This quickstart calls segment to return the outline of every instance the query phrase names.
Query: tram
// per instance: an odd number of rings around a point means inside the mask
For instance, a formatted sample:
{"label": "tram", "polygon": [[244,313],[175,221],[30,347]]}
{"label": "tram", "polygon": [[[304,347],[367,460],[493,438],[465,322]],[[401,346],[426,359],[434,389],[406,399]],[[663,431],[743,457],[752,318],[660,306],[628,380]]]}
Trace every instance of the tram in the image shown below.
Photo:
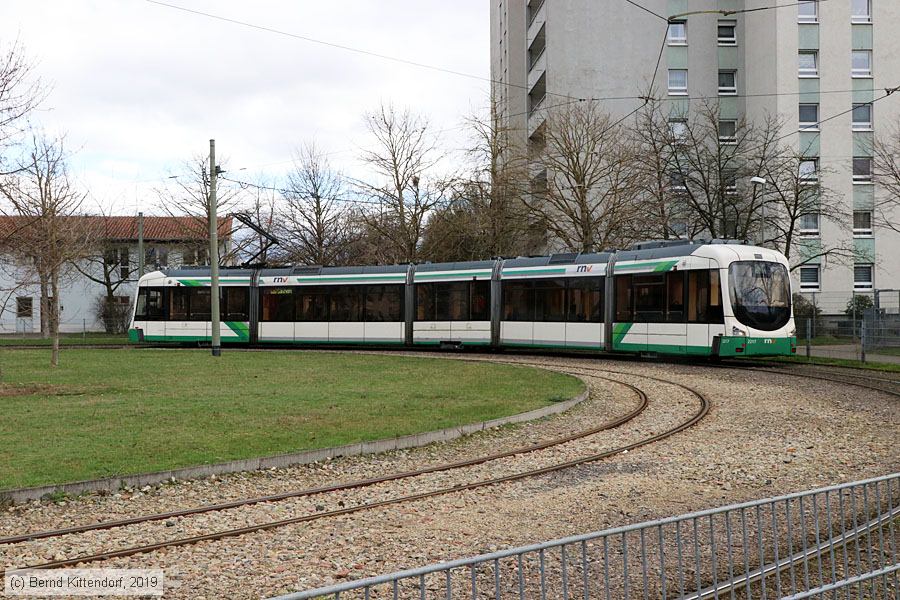
{"label": "tram", "polygon": [[[572,253],[466,262],[347,267],[222,268],[220,278],[220,336],[223,344],[268,345],[359,345],[456,348],[537,348],[622,353],[717,357],[790,355],[796,353],[796,332],[792,313],[789,268],[786,258],[776,251],[728,240],[690,241],[643,241],[626,250],[598,253]],[[207,343],[211,340],[209,267],[187,267],[148,273],[139,280],[129,334],[134,342]]]}

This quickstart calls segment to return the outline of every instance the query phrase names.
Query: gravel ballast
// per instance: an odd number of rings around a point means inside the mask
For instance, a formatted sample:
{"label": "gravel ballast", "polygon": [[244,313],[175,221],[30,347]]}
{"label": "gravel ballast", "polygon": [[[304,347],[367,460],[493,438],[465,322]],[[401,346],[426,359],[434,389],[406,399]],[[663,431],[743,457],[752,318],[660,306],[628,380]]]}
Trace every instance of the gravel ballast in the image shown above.
{"label": "gravel ballast", "polygon": [[[564,461],[630,443],[686,420],[697,408],[697,399],[677,386],[640,377],[648,375],[692,386],[712,400],[713,409],[701,423],[666,440],[606,460],[539,477],[222,540],[99,563],[92,566],[165,569],[168,580],[166,598],[261,597],[557,537],[892,472],[900,467],[896,445],[900,408],[894,398],[858,388],[786,376],[701,367],[625,361],[504,356],[498,360],[542,363],[586,377],[593,397],[565,414],[532,423],[488,431],[453,442],[407,451],[329,461],[315,465],[184,482],[104,496],[89,496],[59,503],[30,503],[5,509],[0,516],[0,535],[69,526],[369,477],[521,447],[600,424],[632,410],[639,401],[634,393],[593,374],[640,386],[651,399],[647,411],[619,428],[535,453],[366,488],[61,538],[0,547],[0,561],[9,568],[107,549],[193,535],[346,506],[503,475]],[[581,372],[578,367],[618,370],[622,374]]]}

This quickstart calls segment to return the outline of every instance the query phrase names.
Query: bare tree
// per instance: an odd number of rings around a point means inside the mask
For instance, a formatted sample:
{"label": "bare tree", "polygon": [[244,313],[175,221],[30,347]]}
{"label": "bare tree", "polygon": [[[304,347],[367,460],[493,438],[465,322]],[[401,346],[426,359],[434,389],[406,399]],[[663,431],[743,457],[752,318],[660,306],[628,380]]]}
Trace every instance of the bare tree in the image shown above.
{"label": "bare tree", "polygon": [[3,163],[3,153],[24,130],[24,125],[27,115],[45,98],[45,91],[40,82],[34,75],[32,65],[27,59],[20,43],[16,41],[8,47],[0,49],[0,173],[7,170]]}
{"label": "bare tree", "polygon": [[888,228],[896,232],[900,232],[900,119],[885,134],[876,138],[873,145],[873,161],[874,179],[881,189],[876,195],[875,209],[878,225]]}
{"label": "bare tree", "polygon": [[342,174],[332,168],[325,154],[313,143],[307,143],[296,152],[293,169],[288,176],[287,188],[283,193],[283,206],[279,216],[279,231],[283,240],[282,245],[291,261],[304,264],[327,265],[344,264],[347,256],[351,227],[346,199],[347,193]]}
{"label": "bare tree", "polygon": [[697,232],[690,226],[694,222],[686,205],[673,190],[673,156],[682,140],[683,133],[680,120],[670,122],[668,112],[663,111],[668,104],[650,99],[638,112],[634,124],[633,133],[640,159],[634,163],[638,173],[642,216],[637,228],[641,237],[648,239],[665,239],[694,236]]}
{"label": "bare tree", "polygon": [[[855,254],[850,236],[828,245],[822,243],[811,245],[808,238],[803,237],[804,223],[810,230],[813,223],[818,231],[825,220],[837,228],[846,228],[846,219],[840,197],[823,183],[832,172],[821,168],[814,171],[804,165],[813,165],[803,151],[782,146],[777,154],[773,153],[761,168],[759,176],[767,180],[763,189],[765,203],[761,209],[762,215],[757,239],[759,244],[775,248],[784,254],[791,262],[792,270],[817,259],[828,257],[840,260],[852,260]],[[813,222],[805,224],[807,218]]]}
{"label": "bare tree", "polygon": [[513,256],[534,251],[545,244],[543,230],[531,226],[523,200],[527,178],[527,159],[523,148],[516,146],[514,133],[503,118],[496,101],[492,101],[488,116],[475,115],[467,120],[473,142],[466,152],[471,164],[468,172],[454,181],[448,206],[435,210],[428,220],[423,243],[423,254],[433,260],[472,260],[496,256]]}
{"label": "bare tree", "polygon": [[77,218],[85,195],[76,189],[67,170],[67,155],[62,137],[52,138],[33,130],[27,154],[18,162],[15,174],[4,176],[0,184],[0,194],[5,202],[4,213],[24,226],[18,229],[10,246],[30,263],[26,268],[36,273],[41,289],[41,316],[47,319],[47,330],[52,340],[51,366],[57,366],[59,361],[59,340],[61,279],[67,266],[84,256],[94,243],[83,219]]}
{"label": "bare tree", "polygon": [[433,172],[441,157],[436,148],[436,141],[429,131],[428,120],[407,110],[399,111],[390,105],[382,105],[379,110],[365,115],[365,122],[376,143],[376,149],[363,152],[362,157],[382,182],[378,183],[357,182],[360,194],[373,204],[372,208],[361,213],[367,227],[380,238],[380,252],[374,258],[380,262],[415,262],[419,259],[426,220],[430,212],[444,202],[448,184],[434,176]]}
{"label": "bare tree", "polygon": [[718,103],[708,103],[687,117],[668,124],[672,142],[668,154],[670,174],[670,191],[679,209],[689,217],[688,236],[707,235],[716,238],[746,239],[754,236],[761,224],[764,193],[750,181],[762,172],[770,159],[780,151],[777,141],[781,128],[776,119],[767,116],[762,124],[749,123],[745,118],[732,121],[733,130],[721,131],[720,113]]}
{"label": "bare tree", "polygon": [[[208,156],[196,156],[182,164],[182,174],[170,177],[166,186],[156,190],[159,209],[166,215],[177,218],[174,222],[182,229],[181,234],[185,240],[198,240],[192,249],[202,255],[209,242],[209,222],[210,194]],[[226,220],[226,215],[237,210],[244,199],[240,188],[227,185],[221,177],[217,186],[217,213],[219,224],[218,234],[220,239],[239,240],[239,227],[232,221]],[[228,264],[241,254],[245,245],[253,242],[245,237],[241,242],[220,248],[219,264]]]}
{"label": "bare tree", "polygon": [[633,238],[631,227],[636,215],[639,183],[635,167],[636,149],[624,127],[612,121],[596,102],[589,101],[558,108],[550,113],[543,127],[543,147],[537,154],[535,163],[539,170],[532,193],[524,196],[524,202],[531,215],[546,224],[548,231],[565,250],[589,252],[628,242]]}

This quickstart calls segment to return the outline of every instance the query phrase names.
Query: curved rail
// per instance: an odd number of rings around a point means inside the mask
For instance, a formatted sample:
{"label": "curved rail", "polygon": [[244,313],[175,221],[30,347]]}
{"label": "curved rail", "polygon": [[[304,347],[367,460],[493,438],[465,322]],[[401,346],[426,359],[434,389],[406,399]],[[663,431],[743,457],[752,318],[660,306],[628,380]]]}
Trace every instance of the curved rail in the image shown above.
{"label": "curved rail", "polygon": [[756,367],[752,366],[723,365],[718,368],[768,373],[819,380],[834,383],[838,383],[872,391],[876,391],[896,397],[900,397],[900,391],[885,388],[881,386],[871,385],[855,381],[849,381],[840,377],[847,377],[859,379],[865,379],[870,382],[885,382],[894,386],[900,386],[900,380],[895,380],[884,378],[870,377],[855,374],[835,373],[836,377],[826,377],[821,374],[801,373],[792,368],[784,369],[777,369]]}
{"label": "curved rail", "polygon": [[[632,443],[595,454],[536,469],[505,476],[418,493],[345,508],[262,523],[233,529],[93,554],[28,566],[23,568],[47,569],[67,567],[151,552],[166,548],[190,545],[206,541],[212,541],[326,518],[351,514],[371,509],[378,508],[511,482],[562,470],[600,460],[656,442],[676,434],[694,425],[706,416],[710,408],[710,402],[703,394],[682,384],[653,377],[646,378],[681,387],[699,400],[699,408],[690,418],[667,430]],[[635,386],[606,377],[598,377],[631,388],[642,398],[641,406],[627,415],[600,427],[599,431],[619,426],[632,419],[642,412],[647,402],[645,393]],[[571,367],[566,370],[597,371],[637,377],[643,376],[616,371],[586,367]],[[340,484],[321,489],[328,491],[348,488],[352,484]],[[494,455],[483,460],[473,459],[475,464],[500,458]],[[522,449],[500,453],[505,456],[521,453]],[[427,472],[442,470],[438,467],[431,467]],[[548,447],[552,444],[546,442],[537,446]],[[55,537],[66,533],[60,533],[55,536],[49,534],[43,537]],[[394,476],[388,476],[388,480],[401,478]],[[585,436],[577,434],[573,439]]]}

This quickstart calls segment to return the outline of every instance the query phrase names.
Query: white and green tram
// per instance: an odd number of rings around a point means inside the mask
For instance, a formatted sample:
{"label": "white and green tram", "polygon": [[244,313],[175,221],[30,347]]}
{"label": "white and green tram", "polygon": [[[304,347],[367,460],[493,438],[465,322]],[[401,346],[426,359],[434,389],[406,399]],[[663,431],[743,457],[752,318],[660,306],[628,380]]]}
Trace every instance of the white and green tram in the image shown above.
{"label": "white and green tram", "polygon": [[[253,345],[368,345],[561,349],[715,357],[792,355],[797,349],[791,302],[791,287],[787,259],[777,251],[724,240],[698,242],[644,242],[622,251],[556,255],[467,262],[355,267],[225,268],[220,277],[221,342]],[[201,343],[211,341],[209,268],[196,267],[151,272],[140,279],[130,333],[133,341]]]}

